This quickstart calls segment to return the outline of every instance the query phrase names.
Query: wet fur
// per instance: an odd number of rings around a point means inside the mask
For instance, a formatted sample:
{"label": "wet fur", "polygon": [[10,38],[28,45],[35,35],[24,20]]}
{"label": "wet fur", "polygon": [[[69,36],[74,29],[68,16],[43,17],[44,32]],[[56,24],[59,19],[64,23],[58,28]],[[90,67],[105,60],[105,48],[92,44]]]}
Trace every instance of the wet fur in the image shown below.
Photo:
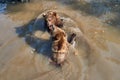
{"label": "wet fur", "polygon": [[[52,25],[54,25],[58,27],[62,27],[63,25],[63,20],[59,18],[61,17],[55,12],[53,11],[48,11],[48,12],[43,14],[43,16],[45,20],[45,26],[50,27]],[[49,28],[48,29],[49,31]]]}
{"label": "wet fur", "polygon": [[65,32],[65,31],[60,28],[59,27],[63,26],[63,22],[60,18],[57,13],[52,11],[48,11],[45,15],[44,13],[43,16],[45,19],[45,27],[46,25],[48,30],[51,34],[53,43],[52,41],[52,51],[53,53],[52,62],[58,65],[62,65],[65,61],[67,57],[68,51],[69,46],[71,45],[75,45],[76,34],[74,33],[72,34],[68,42],[67,40],[67,36]]}
{"label": "wet fur", "polygon": [[74,51],[74,54],[77,55],[77,52],[75,48],[76,38],[76,34],[75,33],[71,34],[71,35],[68,41],[67,40],[67,36],[65,32],[65,31],[60,28],[55,26],[54,24],[52,29],[51,27],[50,27],[52,39],[53,43],[52,41],[52,49],[53,55],[52,59],[53,63],[59,65],[63,65],[66,60],[68,53],[69,48],[71,45]]}
{"label": "wet fur", "polygon": [[68,47],[69,45],[67,40],[67,36],[65,32],[63,32],[65,31],[55,26],[54,27],[54,31],[53,29],[51,36],[52,34],[52,39],[53,41],[52,45],[53,57],[53,61],[57,63],[55,64],[60,64],[64,63],[65,60],[67,56],[68,52]]}

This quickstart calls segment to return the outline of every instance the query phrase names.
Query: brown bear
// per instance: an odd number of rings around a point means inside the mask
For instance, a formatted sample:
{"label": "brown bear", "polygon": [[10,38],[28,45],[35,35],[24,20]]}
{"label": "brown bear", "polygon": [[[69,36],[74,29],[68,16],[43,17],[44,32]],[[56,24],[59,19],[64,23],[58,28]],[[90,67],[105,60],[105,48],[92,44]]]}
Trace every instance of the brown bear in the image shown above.
{"label": "brown bear", "polygon": [[63,25],[63,20],[59,18],[61,17],[56,13],[57,12],[52,11],[48,11],[48,12],[43,14],[43,16],[45,20],[45,26],[49,27],[53,25],[60,27],[64,26]]}
{"label": "brown bear", "polygon": [[68,54],[69,48],[71,45],[71,49],[72,48],[75,55],[77,55],[78,54],[75,48],[76,38],[77,35],[74,33],[71,34],[69,40],[67,40],[67,35],[64,30],[60,29],[62,28],[57,27],[54,25],[53,25],[49,27],[51,33],[52,39],[52,50],[53,54],[52,61],[53,62],[56,64],[60,65],[61,67],[62,63],[63,65],[66,59]]}
{"label": "brown bear", "polygon": [[54,25],[53,25],[48,28],[51,30],[52,40],[53,40],[52,45],[52,49],[53,55],[52,59],[55,63],[59,65],[63,64],[66,59],[68,53],[68,49],[69,45],[67,40],[67,36],[65,32],[63,31],[65,30],[60,29],[62,28],[57,27]]}

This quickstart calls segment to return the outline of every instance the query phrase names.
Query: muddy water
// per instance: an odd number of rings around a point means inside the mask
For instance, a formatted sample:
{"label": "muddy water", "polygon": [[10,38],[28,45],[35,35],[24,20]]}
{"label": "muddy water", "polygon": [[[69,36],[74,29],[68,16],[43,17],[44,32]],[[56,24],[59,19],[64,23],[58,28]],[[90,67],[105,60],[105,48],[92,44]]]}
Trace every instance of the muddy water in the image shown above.
{"label": "muddy water", "polygon": [[[119,30],[120,30],[118,21],[119,19],[118,18],[116,22],[116,17],[118,17],[119,12],[116,11],[118,10],[109,10],[109,8],[102,4],[98,2],[99,3],[93,2],[92,4],[92,0],[70,1],[63,0],[59,1],[42,1],[34,0],[34,2],[23,4],[12,5],[8,5],[7,12],[7,14],[0,14],[0,70],[0,80],[119,80],[120,78],[119,73],[120,75],[120,39],[119,34],[120,34]],[[51,55],[51,48],[50,50],[51,42],[50,36],[49,34],[44,27],[44,21],[42,17],[40,15],[48,10],[54,10],[58,12],[60,14],[64,21],[64,26],[63,28],[66,32],[68,36],[72,33],[75,32],[77,35],[77,39],[75,48],[78,54],[76,57],[73,53],[73,49],[72,48],[69,50],[69,54],[67,60],[67,62],[61,67],[56,66],[49,63],[50,61],[49,59]],[[104,4],[110,2],[104,2],[104,0],[103,0]],[[115,8],[119,7],[119,5],[118,4]],[[36,49],[36,52],[34,52],[34,49]],[[112,24],[112,22],[113,18],[114,20]],[[98,9],[100,10],[95,10]]]}

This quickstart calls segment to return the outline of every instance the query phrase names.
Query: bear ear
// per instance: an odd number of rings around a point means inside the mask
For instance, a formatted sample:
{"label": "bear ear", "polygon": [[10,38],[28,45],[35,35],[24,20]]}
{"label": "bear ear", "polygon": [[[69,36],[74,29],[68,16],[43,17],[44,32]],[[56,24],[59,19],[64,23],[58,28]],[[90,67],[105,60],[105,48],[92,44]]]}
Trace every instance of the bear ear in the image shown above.
{"label": "bear ear", "polygon": [[45,17],[46,17],[46,14],[44,12],[42,16]]}

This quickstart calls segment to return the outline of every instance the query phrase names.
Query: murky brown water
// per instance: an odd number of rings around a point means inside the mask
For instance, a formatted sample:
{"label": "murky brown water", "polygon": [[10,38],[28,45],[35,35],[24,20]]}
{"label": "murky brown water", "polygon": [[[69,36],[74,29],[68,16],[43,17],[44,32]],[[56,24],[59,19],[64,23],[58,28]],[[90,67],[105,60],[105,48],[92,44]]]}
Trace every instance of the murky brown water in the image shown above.
{"label": "murky brown water", "polygon": [[[76,1],[72,1],[72,2],[66,0],[56,1],[42,1],[36,0],[33,2],[24,4],[10,5],[9,6],[7,10],[9,12],[5,15],[0,13],[0,69],[0,80],[119,80],[120,78],[119,73],[120,75],[120,38],[119,36],[120,32],[119,23],[116,22],[112,24],[108,24],[107,21],[108,23],[112,19],[116,19],[117,15],[115,15],[120,13],[118,12],[113,12],[113,10],[112,9],[109,13],[99,12],[94,11],[96,10],[90,11],[93,9],[95,9],[96,5],[91,7],[90,4],[88,4],[87,0]],[[49,59],[51,55],[49,53],[51,52],[50,48],[51,42],[49,33],[43,28],[43,19],[41,18],[41,14],[48,10],[54,10],[58,12],[64,20],[65,24],[64,23],[65,27],[63,28],[69,36],[71,32],[75,32],[77,35],[77,40],[76,49],[78,53],[77,57],[72,53],[71,49],[66,63],[61,67],[57,67],[53,65],[49,64]],[[37,49],[37,51],[33,53],[33,49]],[[104,9],[102,10],[107,10],[103,7]],[[101,4],[96,4],[100,5],[101,8]]]}

